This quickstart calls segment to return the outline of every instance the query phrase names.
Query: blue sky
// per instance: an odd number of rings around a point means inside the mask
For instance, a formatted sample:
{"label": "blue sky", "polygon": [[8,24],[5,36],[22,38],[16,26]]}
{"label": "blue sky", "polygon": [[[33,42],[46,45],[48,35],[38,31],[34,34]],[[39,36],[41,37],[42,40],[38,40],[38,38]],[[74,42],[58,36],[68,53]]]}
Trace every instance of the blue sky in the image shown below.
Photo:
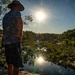
{"label": "blue sky", "polygon": [[26,15],[32,15],[34,17],[35,12],[41,10],[42,11],[43,10],[47,17],[41,22],[36,21],[33,17],[33,19],[34,19],[32,23],[29,24],[29,28],[24,26],[24,30],[26,31],[26,30],[35,32],[40,33],[58,33],[56,34],[60,33],[64,33],[63,32],[68,30],[73,29],[75,28],[75,0],[18,0],[24,5],[25,9],[22,13],[22,17],[24,17]]}

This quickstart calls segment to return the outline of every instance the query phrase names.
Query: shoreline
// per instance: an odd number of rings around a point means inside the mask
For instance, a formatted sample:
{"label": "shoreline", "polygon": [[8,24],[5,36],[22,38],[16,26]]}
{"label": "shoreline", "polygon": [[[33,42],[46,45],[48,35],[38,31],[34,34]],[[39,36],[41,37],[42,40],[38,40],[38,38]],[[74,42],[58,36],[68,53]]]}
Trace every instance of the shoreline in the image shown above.
{"label": "shoreline", "polygon": [[59,67],[60,65],[66,68],[69,68],[75,70],[75,64],[71,63],[58,63]]}
{"label": "shoreline", "polygon": [[[19,71],[19,75],[39,75],[41,74],[31,73],[29,72],[22,69],[22,70]],[[0,70],[0,75],[9,75],[7,74],[8,72],[6,69],[4,72]]]}
{"label": "shoreline", "polygon": [[[51,62],[59,66],[63,66],[66,70],[67,69],[69,68],[74,70],[75,72],[75,64],[70,62],[66,62],[60,61],[62,62]],[[41,75],[39,74],[38,74],[26,71],[24,69],[20,68],[20,75]],[[7,69],[2,70],[1,72],[1,70],[0,68],[0,75],[7,75]],[[2,74],[1,73],[3,71],[4,71]],[[3,65],[3,67],[4,67],[4,66]]]}

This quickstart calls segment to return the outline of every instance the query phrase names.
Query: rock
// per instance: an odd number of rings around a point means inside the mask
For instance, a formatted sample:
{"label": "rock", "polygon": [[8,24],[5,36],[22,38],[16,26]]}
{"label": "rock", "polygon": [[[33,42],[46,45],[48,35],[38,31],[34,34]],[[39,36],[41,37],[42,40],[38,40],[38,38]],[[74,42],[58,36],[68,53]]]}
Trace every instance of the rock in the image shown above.
{"label": "rock", "polygon": [[[27,71],[21,70],[19,75],[38,75],[40,74],[36,74],[30,73]],[[0,75],[8,75],[7,72],[6,70],[6,72],[2,72],[2,70],[0,70]]]}
{"label": "rock", "polygon": [[33,74],[26,71],[20,71],[20,75],[40,75],[38,74]]}
{"label": "rock", "polygon": [[3,75],[3,73],[1,69],[0,71],[0,75]]}

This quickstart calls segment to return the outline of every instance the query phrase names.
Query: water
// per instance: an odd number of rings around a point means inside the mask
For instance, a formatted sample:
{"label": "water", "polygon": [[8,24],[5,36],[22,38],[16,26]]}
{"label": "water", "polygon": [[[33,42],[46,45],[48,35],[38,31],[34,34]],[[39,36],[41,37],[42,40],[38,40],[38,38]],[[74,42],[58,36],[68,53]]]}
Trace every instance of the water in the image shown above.
{"label": "water", "polygon": [[29,66],[28,64],[24,64],[24,69],[30,72],[40,73],[38,74],[42,75],[75,75],[75,71],[69,68],[66,68],[66,69],[62,66],[57,65],[53,63],[45,61],[43,64],[36,64],[35,62],[35,66]]}

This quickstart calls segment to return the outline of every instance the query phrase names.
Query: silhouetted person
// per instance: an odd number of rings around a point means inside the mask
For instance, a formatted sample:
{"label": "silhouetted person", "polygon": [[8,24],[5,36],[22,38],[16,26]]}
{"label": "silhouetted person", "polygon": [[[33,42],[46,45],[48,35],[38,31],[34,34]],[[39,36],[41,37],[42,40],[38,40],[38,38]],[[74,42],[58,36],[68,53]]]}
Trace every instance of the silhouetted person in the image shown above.
{"label": "silhouetted person", "polygon": [[11,1],[13,2],[9,4],[8,7],[10,9],[12,9],[6,14],[5,15],[3,18],[3,42],[5,50],[6,62],[7,60],[8,68],[8,75],[19,75],[19,67],[23,66],[22,65],[22,63],[20,51],[20,44],[22,41],[22,37],[23,23],[21,16],[20,10],[21,11],[25,10],[24,9],[24,7],[19,1],[15,0],[16,1]]}

